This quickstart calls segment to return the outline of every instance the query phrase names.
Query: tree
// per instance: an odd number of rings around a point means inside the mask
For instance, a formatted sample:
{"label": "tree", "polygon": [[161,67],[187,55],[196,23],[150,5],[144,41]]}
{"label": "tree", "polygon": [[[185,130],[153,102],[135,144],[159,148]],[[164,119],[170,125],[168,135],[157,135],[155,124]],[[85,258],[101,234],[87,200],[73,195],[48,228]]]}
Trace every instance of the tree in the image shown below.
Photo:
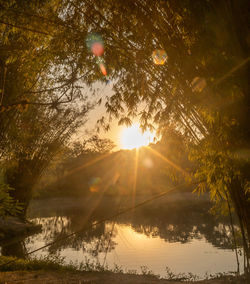
{"label": "tree", "polygon": [[[1,33],[0,44],[1,55],[0,64],[0,84],[1,88],[0,99],[0,151],[1,162],[4,166],[6,174],[6,183],[12,187],[11,196],[24,204],[22,216],[25,216],[27,207],[32,194],[32,188],[45,168],[50,162],[52,157],[69,139],[76,130],[85,123],[87,114],[94,102],[89,100],[83,90],[87,88],[81,81],[86,74],[81,69],[79,62],[75,57],[77,51],[71,50],[72,46],[65,46],[62,50],[62,40],[68,30],[61,25],[59,6],[62,1],[16,1],[0,1],[1,13],[0,29]],[[42,14],[46,15],[50,20],[43,19]]]}
{"label": "tree", "polygon": [[[35,52],[49,51],[50,60],[44,62],[54,62],[47,70],[58,75],[59,81],[66,77],[60,74],[66,63],[66,71],[72,75],[65,81],[70,82],[83,69],[85,83],[90,85],[97,80],[103,80],[97,66],[93,64],[94,58],[86,49],[83,40],[89,32],[94,30],[102,34],[105,41],[105,53],[104,58],[107,63],[109,76],[114,82],[114,95],[106,98],[106,108],[109,116],[120,118],[120,123],[131,124],[131,119],[138,114],[143,128],[151,127],[155,124],[159,129],[171,126],[184,135],[192,157],[199,165],[195,178],[200,184],[201,189],[205,182],[214,200],[226,200],[228,207],[233,206],[239,218],[248,266],[249,267],[250,212],[249,201],[249,157],[239,154],[249,148],[250,138],[248,127],[248,114],[250,103],[248,77],[249,79],[249,39],[247,25],[249,17],[246,0],[213,3],[213,1],[152,1],[138,0],[120,1],[67,0],[59,2],[53,17],[43,17],[41,28],[53,33],[51,40],[47,39],[49,48],[36,48]],[[164,49],[168,56],[165,65],[154,65],[151,56],[155,49]],[[47,84],[57,85],[58,81],[51,79],[50,75],[43,81],[43,87]],[[37,20],[43,10],[34,10],[33,19]]]}
{"label": "tree", "polygon": [[115,146],[114,142],[111,140],[107,138],[101,138],[97,135],[93,135],[92,137],[86,140],[86,144],[87,150],[94,153],[103,154],[111,152]]}
{"label": "tree", "polygon": [[[119,117],[121,122],[129,123],[139,110],[140,121],[143,128],[152,127],[152,123],[157,124],[159,128],[172,125],[186,137],[191,150],[190,153],[199,165],[195,178],[202,186],[205,182],[210,190],[212,198],[216,200],[224,200],[233,206],[237,213],[241,226],[247,260],[249,261],[250,218],[249,201],[249,158],[245,156],[240,156],[238,152],[249,148],[248,113],[250,103],[249,98],[249,85],[247,81],[249,73],[249,56],[247,23],[249,16],[246,0],[214,3],[210,1],[128,1],[124,3],[120,1],[87,1],[83,2],[75,0],[67,3],[73,17],[82,17],[86,29],[91,27],[102,33],[106,41],[105,58],[107,62],[110,76],[114,81],[114,95],[107,98],[106,107],[108,113],[115,117]],[[167,64],[160,66],[154,65],[151,59],[151,54],[156,49],[164,49],[168,55]]]}

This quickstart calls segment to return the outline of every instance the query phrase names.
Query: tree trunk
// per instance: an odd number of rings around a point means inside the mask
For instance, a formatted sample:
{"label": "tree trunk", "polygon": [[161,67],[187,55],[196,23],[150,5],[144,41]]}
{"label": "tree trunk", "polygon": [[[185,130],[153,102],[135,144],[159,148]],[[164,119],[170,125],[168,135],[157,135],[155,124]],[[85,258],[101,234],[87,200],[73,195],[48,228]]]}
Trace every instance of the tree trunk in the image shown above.
{"label": "tree trunk", "polygon": [[237,179],[233,179],[231,185],[230,194],[232,199],[237,216],[238,216],[242,234],[244,250],[245,250],[247,261],[247,267],[249,270],[250,254],[249,248],[250,246],[250,209],[249,194],[245,193],[244,194],[244,189],[243,189],[239,180]]}
{"label": "tree trunk", "polygon": [[7,171],[6,176],[7,180],[6,181],[9,185],[10,187],[14,188],[14,190],[10,192],[11,198],[12,197],[17,201],[18,201],[23,204],[22,205],[23,209],[20,213],[18,217],[25,219],[26,217],[27,209],[29,205],[29,203],[32,197],[32,189],[36,181],[38,176],[33,166],[33,161],[31,160],[21,160],[23,161],[19,161],[17,166],[11,168]]}

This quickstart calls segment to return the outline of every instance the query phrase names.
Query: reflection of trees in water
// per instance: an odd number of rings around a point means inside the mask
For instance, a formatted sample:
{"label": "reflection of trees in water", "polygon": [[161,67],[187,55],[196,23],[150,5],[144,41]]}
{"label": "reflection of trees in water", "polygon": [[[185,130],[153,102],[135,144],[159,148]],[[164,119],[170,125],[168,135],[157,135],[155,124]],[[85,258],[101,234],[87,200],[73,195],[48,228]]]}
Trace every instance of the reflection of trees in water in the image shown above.
{"label": "reflection of trees in water", "polygon": [[[195,202],[172,202],[165,204],[161,203],[160,206],[149,205],[135,211],[133,215],[127,214],[120,216],[117,222],[123,224],[130,224],[135,231],[151,237],[159,237],[169,242],[176,242],[185,243],[189,242],[193,239],[200,239],[203,237],[210,243],[216,247],[226,249],[232,249],[232,239],[230,227],[227,218],[217,218],[208,212],[211,206],[210,202]],[[78,250],[85,248],[85,251],[90,252],[95,255],[106,250],[110,234],[111,229],[107,229],[107,225],[101,224],[90,230],[77,234],[76,237],[68,239],[61,244],[57,243],[50,248],[50,252],[54,252],[60,248],[72,247]],[[55,240],[72,232],[77,231],[84,227],[79,218],[79,214],[68,217],[68,225],[62,230],[57,230],[52,237],[49,237],[48,240]],[[97,221],[104,216],[111,216],[114,212],[114,207],[105,207],[100,206],[93,216]],[[110,251],[115,245],[113,242],[109,249]],[[50,235],[53,230],[49,229]],[[113,237],[118,233],[116,232]]]}
{"label": "reflection of trees in water", "polygon": [[[130,219],[132,227],[136,232],[144,234],[151,237],[159,237],[169,242],[176,242],[185,243],[189,242],[193,239],[200,239],[203,237],[215,247],[226,249],[230,249],[233,247],[231,231],[228,218],[218,218],[209,213],[209,211],[211,204],[207,202],[184,202],[174,203],[175,202],[165,205],[153,207],[148,206],[140,209]],[[236,231],[238,228],[236,225],[235,227]],[[124,219],[120,219],[121,223]]]}
{"label": "reflection of trees in water", "polygon": [[[125,214],[119,217],[117,224],[129,224],[136,232],[144,234],[151,237],[159,237],[168,242],[176,242],[185,243],[189,242],[193,239],[200,239],[204,237],[207,241],[216,247],[226,249],[232,248],[231,233],[230,227],[227,218],[217,218],[209,213],[211,205],[209,202],[194,201],[183,202],[172,202],[151,204],[140,208],[129,214]],[[94,222],[103,219],[104,216],[110,216],[116,212],[115,206],[111,206],[107,203],[100,205],[92,214],[88,220],[86,220],[86,210],[67,209],[67,214],[60,215],[51,217],[32,219],[43,226],[43,232],[35,237],[29,237],[25,239],[25,244],[29,245],[37,241],[45,241],[45,245],[51,242],[56,242],[47,249],[50,254],[54,254],[66,248],[72,248],[78,251],[82,250],[85,253],[97,258],[100,253],[105,253],[114,249],[116,244],[112,239],[119,233],[115,229],[110,242],[110,236],[112,229],[112,223],[94,225],[90,230],[89,228]],[[16,243],[2,249],[2,254],[8,255],[12,254],[20,256],[25,253],[25,247],[22,242]],[[82,231],[62,241],[59,240],[76,231]]]}
{"label": "reflection of trees in water", "polygon": [[[81,250],[85,253],[91,254],[93,256],[98,256],[99,253],[106,252],[108,246],[108,252],[115,248],[115,242],[110,241],[110,234],[111,228],[103,223],[101,224],[91,226],[95,220],[91,220],[87,222],[83,222],[84,218],[81,218],[81,215],[77,214],[78,215],[72,215],[65,217],[59,216],[47,218],[37,218],[35,221],[42,225],[44,229],[42,234],[40,235],[41,239],[45,241],[45,245],[51,242],[55,242],[48,249],[49,254],[54,254],[57,252],[70,247],[78,251]],[[72,236],[66,239],[66,236],[74,232],[79,232]],[[26,240],[28,245],[32,240],[31,236],[30,238]],[[113,237],[115,234],[115,230],[112,235]]]}

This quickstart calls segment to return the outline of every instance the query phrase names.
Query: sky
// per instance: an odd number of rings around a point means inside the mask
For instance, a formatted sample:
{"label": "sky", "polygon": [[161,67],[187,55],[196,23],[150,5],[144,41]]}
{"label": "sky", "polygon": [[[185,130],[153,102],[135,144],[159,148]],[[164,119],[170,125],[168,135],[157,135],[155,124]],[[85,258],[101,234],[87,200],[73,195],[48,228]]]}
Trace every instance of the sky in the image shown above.
{"label": "sky", "polygon": [[[77,140],[86,139],[86,130],[90,132],[90,134],[96,134],[95,130],[95,127],[97,120],[101,118],[102,116],[107,117],[107,115],[105,107],[105,97],[107,96],[111,96],[113,92],[112,89],[112,84],[99,83],[95,83],[94,87],[97,91],[96,98],[97,102],[99,98],[103,98],[103,101],[101,105],[96,107],[88,114],[88,121],[84,124],[82,128],[80,128],[75,138],[73,138]],[[124,128],[124,126],[120,126],[118,125],[118,121],[117,119],[113,119],[110,125],[111,129],[107,132],[103,130],[100,131],[99,136],[102,138],[108,138],[112,140],[115,144],[116,146],[115,150],[119,150],[121,147],[121,137],[122,131]]]}
{"label": "sky", "polygon": [[[112,140],[116,146],[113,150],[120,150],[121,148],[132,149],[136,147],[142,146],[146,146],[149,142],[153,142],[154,135],[146,131],[142,136],[139,129],[139,121],[135,118],[133,122],[132,128],[129,129],[129,131],[125,125],[118,125],[119,119],[113,118],[110,124],[110,130],[106,132],[102,128],[99,134],[100,138],[108,138]],[[113,93],[112,87],[112,83],[107,84],[103,83],[95,83],[94,89],[96,90],[95,98],[97,102],[102,97],[102,104],[91,111],[88,115],[88,120],[84,126],[80,128],[75,138],[73,138],[77,140],[86,139],[86,130],[89,131],[90,135],[96,134],[95,127],[97,120],[103,116],[108,118],[108,114],[106,113],[105,104],[106,100],[104,99],[108,96],[111,96]],[[91,95],[91,92],[88,93]]]}

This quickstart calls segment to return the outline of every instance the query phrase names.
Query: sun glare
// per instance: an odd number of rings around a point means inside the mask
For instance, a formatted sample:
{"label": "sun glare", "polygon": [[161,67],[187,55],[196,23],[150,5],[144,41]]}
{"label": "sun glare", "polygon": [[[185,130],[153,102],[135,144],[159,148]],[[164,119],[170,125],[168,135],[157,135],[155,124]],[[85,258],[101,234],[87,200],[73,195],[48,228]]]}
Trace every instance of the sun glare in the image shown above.
{"label": "sun glare", "polygon": [[124,149],[131,149],[138,148],[144,146],[146,146],[153,141],[155,135],[151,132],[149,131],[145,131],[143,134],[139,126],[139,124],[133,124],[132,126],[128,128],[124,128],[121,134],[121,148]]}

